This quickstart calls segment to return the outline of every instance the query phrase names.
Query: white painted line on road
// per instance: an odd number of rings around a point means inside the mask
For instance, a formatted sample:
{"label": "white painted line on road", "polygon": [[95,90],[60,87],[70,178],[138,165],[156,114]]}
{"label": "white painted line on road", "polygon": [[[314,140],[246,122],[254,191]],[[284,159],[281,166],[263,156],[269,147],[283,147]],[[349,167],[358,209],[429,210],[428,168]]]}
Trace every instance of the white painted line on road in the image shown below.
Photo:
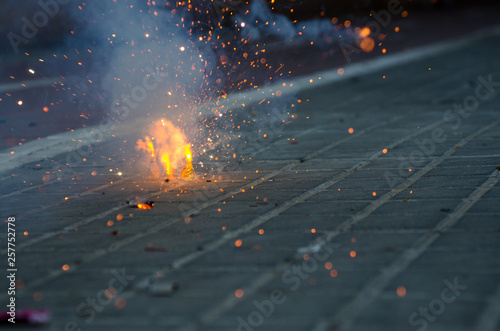
{"label": "white painted line on road", "polygon": [[14,92],[34,88],[45,86],[49,86],[55,84],[60,84],[61,77],[52,77],[50,78],[46,78],[30,80],[0,84],[0,93]]}
{"label": "white painted line on road", "polygon": [[486,38],[500,35],[500,25],[480,30],[466,36],[442,42],[438,42],[428,45],[416,48],[410,51],[396,53],[388,55],[384,55],[371,60],[347,65],[343,67],[344,73],[340,76],[336,69],[319,72],[303,77],[297,78],[289,82],[284,86],[280,83],[262,87],[258,90],[247,91],[233,94],[225,98],[229,108],[232,104],[239,104],[243,103],[248,104],[272,97],[277,90],[282,91],[282,96],[296,93],[302,90],[317,88],[359,76],[374,73],[379,71],[408,63],[455,50],[464,47],[469,46],[472,42]]}
{"label": "white painted line on road", "polygon": [[[329,70],[298,78],[288,82],[284,88],[281,83],[262,87],[258,90],[236,93],[214,102],[204,107],[208,111],[204,115],[211,114],[212,107],[219,107],[223,111],[228,111],[243,103],[247,105],[272,97],[277,90],[281,90],[284,95],[290,95],[302,90],[320,87],[362,75],[368,74],[414,61],[452,51],[469,45],[475,41],[494,36],[500,35],[500,25],[476,31],[469,35],[448,41],[440,42],[417,48],[407,52],[403,52],[386,55],[370,60],[345,66],[343,75],[339,75],[336,70]],[[81,140],[88,132],[100,132],[99,127],[89,127],[46,137],[38,140],[28,142],[22,145],[0,151],[0,172],[11,170],[28,163],[50,158],[63,153],[72,151],[75,147],[75,141]],[[44,79],[29,83],[31,87],[54,84],[54,78]],[[0,92],[14,90],[19,83],[15,86],[8,84],[0,85]],[[125,132],[138,127],[137,122],[126,123]],[[111,133],[103,136],[103,142],[112,137]],[[314,83],[309,83],[312,78]]]}

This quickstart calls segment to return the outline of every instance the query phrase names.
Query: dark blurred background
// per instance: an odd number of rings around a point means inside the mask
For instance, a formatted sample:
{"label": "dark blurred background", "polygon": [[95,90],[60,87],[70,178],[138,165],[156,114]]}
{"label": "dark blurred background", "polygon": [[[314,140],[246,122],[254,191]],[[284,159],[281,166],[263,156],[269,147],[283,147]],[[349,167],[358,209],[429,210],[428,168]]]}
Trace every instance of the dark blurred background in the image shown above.
{"label": "dark blurred background", "polygon": [[[265,0],[269,7],[276,13],[284,15],[295,21],[323,18],[331,18],[336,17],[340,22],[349,19],[355,24],[357,20],[366,19],[371,10],[379,10],[387,8],[389,0],[343,0],[339,1],[325,0]],[[1,5],[0,18],[0,45],[3,53],[9,53],[12,48],[7,37],[8,32],[20,32],[23,25],[22,17],[25,16],[31,20],[33,14],[40,10],[39,0],[3,0]],[[71,16],[64,13],[68,5],[61,5],[61,12],[49,21],[45,27],[39,29],[36,40],[32,40],[23,48],[28,51],[42,47],[61,45],[71,32],[78,33],[79,25]],[[459,11],[472,7],[477,8],[498,7],[498,1],[490,0],[400,0],[401,5],[408,11],[416,12],[439,12],[445,17]],[[219,0],[229,5],[233,2],[242,3],[238,0]],[[476,22],[463,22],[465,26]],[[248,0],[248,4],[256,0]],[[51,1],[43,0],[46,4]],[[191,2],[196,4],[196,0]],[[443,26],[447,23],[443,21]],[[422,31],[426,31],[424,26]]]}

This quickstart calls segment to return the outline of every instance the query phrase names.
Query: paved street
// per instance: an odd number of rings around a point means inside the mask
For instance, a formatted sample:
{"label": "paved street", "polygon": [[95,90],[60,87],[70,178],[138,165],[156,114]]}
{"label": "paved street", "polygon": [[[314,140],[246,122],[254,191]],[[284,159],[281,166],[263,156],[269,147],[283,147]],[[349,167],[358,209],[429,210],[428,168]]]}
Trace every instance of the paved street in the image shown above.
{"label": "paved street", "polygon": [[[500,330],[500,186],[500,97],[500,36],[489,36],[471,40],[458,48],[328,84],[314,85],[297,93],[290,124],[269,130],[269,136],[242,162],[204,159],[204,168],[195,165],[197,179],[162,182],[151,176],[151,170],[130,159],[141,130],[118,130],[115,136],[95,145],[84,162],[68,171],[65,166],[68,153],[20,165],[0,173],[1,216],[16,218],[17,308],[49,308],[53,318],[42,330],[331,330],[374,331],[431,330],[478,331]],[[153,209],[131,208],[126,201],[154,201]],[[0,298],[6,303],[8,280],[2,276]],[[2,230],[2,254],[7,255],[6,225]]]}

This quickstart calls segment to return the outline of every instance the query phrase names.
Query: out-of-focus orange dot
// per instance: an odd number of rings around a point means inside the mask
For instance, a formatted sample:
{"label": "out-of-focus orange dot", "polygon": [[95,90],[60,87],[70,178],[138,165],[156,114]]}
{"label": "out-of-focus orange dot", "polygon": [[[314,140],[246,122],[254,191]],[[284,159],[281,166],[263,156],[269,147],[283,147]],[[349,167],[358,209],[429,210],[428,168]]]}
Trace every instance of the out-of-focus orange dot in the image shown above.
{"label": "out-of-focus orange dot", "polygon": [[66,271],[70,269],[70,266],[66,264],[62,266],[62,270]]}
{"label": "out-of-focus orange dot", "polygon": [[263,229],[259,229],[259,233],[260,235],[264,234],[264,230]]}
{"label": "out-of-focus orange dot", "polygon": [[372,192],[372,194],[374,197],[378,194],[376,192]]}
{"label": "out-of-focus orange dot", "polygon": [[333,269],[335,270],[331,270],[330,272],[330,276],[333,277],[337,277],[338,273],[337,270]]}
{"label": "out-of-focus orange dot", "polygon": [[104,295],[107,299],[112,299],[117,295],[117,291],[114,287],[110,287],[105,290]]}
{"label": "out-of-focus orange dot", "polygon": [[361,29],[360,33],[360,37],[364,38],[370,35],[371,31],[370,28],[366,27],[362,29]]}
{"label": "out-of-focus orange dot", "polygon": [[357,242],[357,240],[354,236],[353,238],[352,236],[351,241],[353,243]]}
{"label": "out-of-focus orange dot", "polygon": [[375,42],[374,39],[370,37],[366,37],[361,41],[360,46],[361,50],[366,53],[372,52],[375,46]]}
{"label": "out-of-focus orange dot", "polygon": [[308,254],[304,254],[303,257],[304,260],[308,260],[309,259],[309,255]]}
{"label": "out-of-focus orange dot", "polygon": [[356,257],[356,251],[352,251],[351,250],[350,255],[352,258]]}
{"label": "out-of-focus orange dot", "polygon": [[339,68],[337,71],[338,75],[343,75],[344,73],[344,69],[343,68]]}
{"label": "out-of-focus orange dot", "polygon": [[396,291],[397,295],[400,297],[404,297],[406,294],[406,288],[403,286],[399,286]]}
{"label": "out-of-focus orange dot", "polygon": [[402,17],[404,18],[408,16],[408,11],[403,11],[401,14]]}
{"label": "out-of-focus orange dot", "polygon": [[227,229],[226,226],[222,226],[222,230],[225,231]]}
{"label": "out-of-focus orange dot", "polygon": [[96,176],[97,174],[96,170],[95,172],[94,170],[91,174],[92,176]]}
{"label": "out-of-focus orange dot", "polygon": [[316,233],[316,229],[314,228],[312,228],[311,231],[311,233]]}
{"label": "out-of-focus orange dot", "polygon": [[388,51],[385,49],[386,48],[382,49],[382,53],[384,54]]}
{"label": "out-of-focus orange dot", "polygon": [[411,167],[410,169],[408,169],[409,172],[413,172],[412,171]]}
{"label": "out-of-focus orange dot", "polygon": [[16,289],[20,289],[24,288],[24,281],[21,279],[16,279],[15,283],[15,287]]}
{"label": "out-of-focus orange dot", "polygon": [[24,101],[20,100],[17,102],[20,107],[23,103],[23,102]]}
{"label": "out-of-focus orange dot", "polygon": [[242,241],[243,240],[239,239],[235,241],[235,246],[237,247],[241,247],[242,243]]}
{"label": "out-of-focus orange dot", "polygon": [[112,226],[114,225],[114,221],[110,220],[107,222],[107,226],[111,227]]}
{"label": "out-of-focus orange dot", "polygon": [[331,262],[327,262],[325,263],[325,267],[327,270],[331,270],[333,268],[333,264]]}
{"label": "out-of-focus orange dot", "polygon": [[40,292],[35,292],[33,295],[33,300],[36,301],[41,301],[43,298],[43,294]]}
{"label": "out-of-focus orange dot", "polygon": [[49,108],[47,107],[43,107],[43,111],[46,112],[50,111],[49,110]]}
{"label": "out-of-focus orange dot", "polygon": [[348,130],[349,134],[353,134],[354,130],[353,128],[349,128]]}
{"label": "out-of-focus orange dot", "polygon": [[351,26],[351,22],[348,20],[347,19],[344,23],[344,26],[347,28]]}
{"label": "out-of-focus orange dot", "polygon": [[238,298],[242,298],[244,295],[244,291],[241,289],[237,289],[235,292],[235,296]]}
{"label": "out-of-focus orange dot", "polygon": [[399,27],[395,27],[395,32],[399,32],[400,30],[400,28]]}
{"label": "out-of-focus orange dot", "polygon": [[382,152],[384,153],[382,154],[386,154],[388,151],[389,150],[384,148]]}
{"label": "out-of-focus orange dot", "polygon": [[28,236],[29,232],[28,234],[28,231],[25,231],[24,234],[26,236]]}
{"label": "out-of-focus orange dot", "polygon": [[122,214],[118,214],[116,217],[116,220],[119,221],[123,220],[123,215]]}
{"label": "out-of-focus orange dot", "polygon": [[125,298],[118,298],[115,302],[114,304],[115,308],[120,310],[124,308],[126,306],[127,302]]}

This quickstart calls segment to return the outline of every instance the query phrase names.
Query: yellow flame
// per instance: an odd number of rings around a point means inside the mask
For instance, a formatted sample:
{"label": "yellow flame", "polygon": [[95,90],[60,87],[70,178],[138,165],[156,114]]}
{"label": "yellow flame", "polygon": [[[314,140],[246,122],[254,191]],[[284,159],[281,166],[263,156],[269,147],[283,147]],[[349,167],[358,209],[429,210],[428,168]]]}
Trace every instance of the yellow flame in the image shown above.
{"label": "yellow flame", "polygon": [[[147,144],[148,147],[150,152],[151,152],[152,157],[154,157],[155,156],[154,151],[154,147],[151,141],[148,141]],[[148,136],[147,138],[149,138]]]}
{"label": "yellow flame", "polygon": [[181,178],[190,178],[194,172],[192,164],[192,152],[185,136],[179,127],[175,126],[172,122],[163,119],[153,124],[150,128],[150,135],[145,137],[143,142],[140,138],[137,142],[136,149],[144,151],[153,158],[153,162],[157,165],[160,172],[169,176],[176,174],[182,168]]}
{"label": "yellow flame", "polygon": [[173,173],[171,167],[169,158],[168,154],[164,154],[162,157],[162,161],[165,167],[167,175],[172,175]]}
{"label": "yellow flame", "polygon": [[192,174],[194,171],[192,164],[192,157],[190,147],[189,145],[185,145],[184,149],[185,149],[186,164],[182,172],[181,177],[184,178],[190,178]]}

